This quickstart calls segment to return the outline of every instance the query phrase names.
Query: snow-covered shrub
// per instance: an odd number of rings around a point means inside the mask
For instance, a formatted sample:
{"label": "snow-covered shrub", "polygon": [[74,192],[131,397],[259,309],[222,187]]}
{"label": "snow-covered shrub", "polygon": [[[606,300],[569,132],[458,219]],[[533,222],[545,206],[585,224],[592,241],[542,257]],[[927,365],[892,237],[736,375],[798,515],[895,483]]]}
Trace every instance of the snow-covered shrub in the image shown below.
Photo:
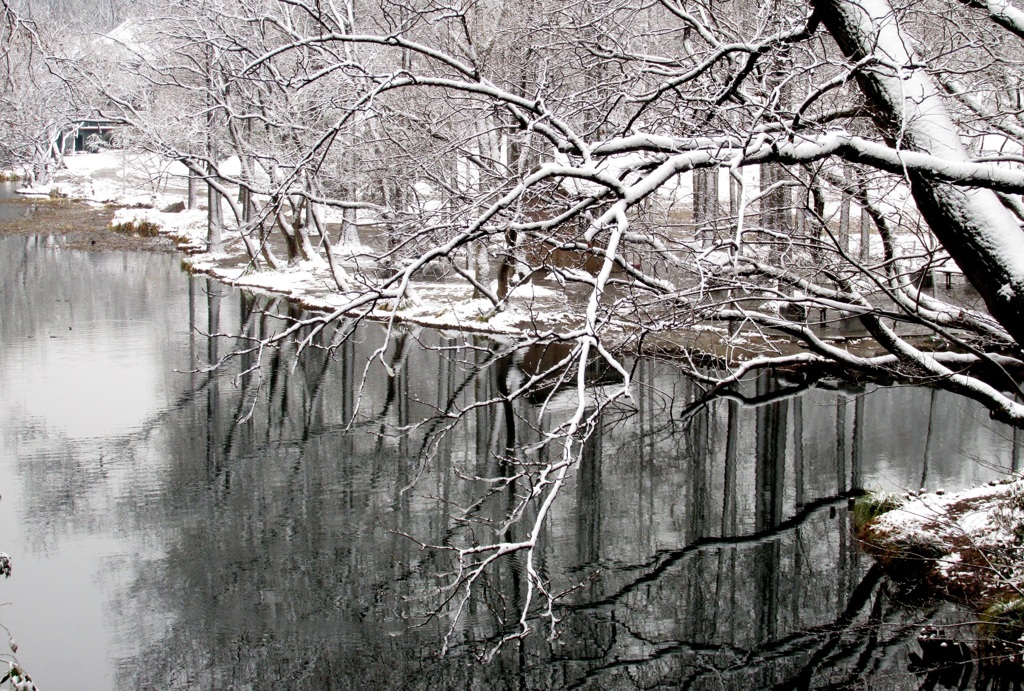
{"label": "snow-covered shrub", "polygon": [[164,226],[162,214],[149,208],[123,208],[116,211],[110,223],[110,227],[113,231],[138,235],[146,237],[155,237],[160,233]]}

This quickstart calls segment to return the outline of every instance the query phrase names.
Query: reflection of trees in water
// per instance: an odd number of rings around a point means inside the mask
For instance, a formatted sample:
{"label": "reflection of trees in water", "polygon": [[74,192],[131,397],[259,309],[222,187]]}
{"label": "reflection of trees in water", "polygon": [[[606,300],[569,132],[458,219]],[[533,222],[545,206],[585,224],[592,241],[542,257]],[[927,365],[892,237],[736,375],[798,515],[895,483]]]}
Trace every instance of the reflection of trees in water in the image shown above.
{"label": "reflection of trees in water", "polygon": [[[287,349],[247,354],[222,372],[192,374],[192,387],[161,419],[171,461],[158,493],[124,508],[125,517],[168,544],[164,560],[141,568],[131,592],[145,610],[170,613],[167,635],[121,666],[123,687],[229,687],[436,686],[553,687],[598,683],[608,687],[689,684],[699,687],[821,686],[875,674],[888,663],[904,667],[911,619],[890,599],[887,587],[850,541],[847,504],[865,470],[864,431],[864,396],[819,388],[799,393],[767,375],[720,398],[687,410],[702,390],[664,364],[637,362],[633,403],[606,410],[583,450],[582,458],[539,546],[539,567],[555,589],[570,589],[557,642],[538,635],[509,645],[489,667],[473,663],[477,644],[500,636],[517,613],[523,590],[511,558],[489,573],[471,602],[449,657],[436,659],[443,620],[408,629],[437,603],[439,574],[451,567],[443,553],[421,550],[407,535],[438,544],[475,533],[522,531],[501,521],[523,496],[522,483],[487,484],[475,478],[512,475],[561,416],[573,394],[550,383],[543,397],[505,400],[533,366],[485,341],[407,330],[372,360],[384,338],[370,325],[345,341],[326,330],[298,357]],[[257,340],[280,323],[266,318],[267,300],[227,296],[212,284],[193,303],[194,322],[209,333],[233,330]],[[195,333],[195,352],[212,361],[226,348]]]}
{"label": "reflection of trees in water", "polygon": [[[121,356],[129,366],[139,343],[157,345],[145,353],[170,371],[177,345],[170,337],[184,315],[175,314],[165,297],[180,288],[178,272],[167,270],[167,255],[140,254],[128,265],[125,254],[57,252],[51,238],[44,236],[0,237],[0,271],[4,276],[4,304],[0,311],[0,371],[10,389],[4,391],[6,425],[0,425],[0,441],[18,462],[18,474],[25,478],[23,524],[28,540],[41,552],[69,533],[98,531],[109,525],[112,509],[108,486],[118,487],[129,468],[146,455],[156,427],[110,439],[110,429],[90,430],[79,421],[59,418],[62,411],[26,408],[25,399],[43,400],[34,394],[37,386],[46,389],[46,378],[58,378],[70,398],[86,400],[100,392],[74,388],[75,371],[85,359]],[[109,397],[95,396],[105,402],[92,405],[102,425],[108,415],[119,421],[119,410],[105,410]],[[37,364],[43,371],[13,372],[7,368],[20,362]],[[85,347],[108,349],[121,348],[115,354],[84,352]],[[107,290],[110,276],[116,277],[122,290]],[[127,323],[133,324],[129,340],[117,341],[117,336],[125,337]],[[86,405],[80,403],[68,409],[80,413]],[[61,372],[47,358],[63,363]],[[150,319],[150,314],[163,314],[163,319]],[[77,427],[71,435],[64,426]]]}
{"label": "reflection of trees in water", "polygon": [[[438,544],[465,537],[522,539],[523,527],[502,523],[526,492],[525,482],[485,483],[477,477],[506,476],[552,452],[538,445],[575,404],[557,366],[569,350],[548,346],[513,354],[491,341],[408,329],[397,332],[378,360],[370,357],[383,342],[380,326],[366,325],[342,343],[350,324],[337,324],[295,357],[295,348],[245,353],[219,372],[172,375],[179,392],[140,429],[116,438],[85,442],[31,438],[35,430],[21,428],[19,442],[47,448],[26,468],[29,521],[37,533],[99,532],[101,523],[113,523],[160,557],[138,563],[130,589],[115,583],[117,615],[146,617],[143,634],[167,628],[142,654],[122,663],[122,686],[168,688],[284,685],[311,688],[341,686],[566,686],[591,682],[611,687],[654,684],[737,687],[819,685],[878,674],[885,663],[905,671],[907,621],[932,615],[901,612],[849,539],[845,499],[868,477],[894,477],[908,489],[925,479],[974,478],[949,440],[976,448],[998,466],[1014,464],[1009,433],[997,449],[983,428],[946,394],[916,389],[861,391],[828,389],[829,382],[762,377],[702,401],[703,391],[663,362],[634,362],[634,400],[604,410],[539,545],[538,566],[557,590],[575,587],[564,603],[561,639],[549,645],[541,634],[509,646],[491,667],[471,663],[479,641],[493,641],[516,615],[524,590],[514,557],[498,565],[476,593],[449,658],[436,660],[443,620],[407,632],[438,600],[439,574],[451,567],[445,554],[423,550],[401,533]],[[266,314],[288,306],[226,291],[216,283],[192,279],[192,362],[213,361],[241,343],[214,342],[199,333],[234,332],[259,340],[282,324]],[[176,362],[179,326],[153,323],[166,362]],[[76,283],[56,281],[33,299],[51,303],[86,289]],[[18,329],[46,331],[30,302],[16,305]],[[114,314],[131,317],[139,306],[118,293]],[[148,276],[133,269],[138,301],[147,301]],[[506,398],[536,374],[539,384],[511,401]],[[878,449],[902,459],[899,466],[885,465]],[[606,373],[592,366],[589,380],[599,386]],[[914,686],[917,681],[903,671],[895,686]],[[91,315],[91,303],[79,301],[73,307]]]}

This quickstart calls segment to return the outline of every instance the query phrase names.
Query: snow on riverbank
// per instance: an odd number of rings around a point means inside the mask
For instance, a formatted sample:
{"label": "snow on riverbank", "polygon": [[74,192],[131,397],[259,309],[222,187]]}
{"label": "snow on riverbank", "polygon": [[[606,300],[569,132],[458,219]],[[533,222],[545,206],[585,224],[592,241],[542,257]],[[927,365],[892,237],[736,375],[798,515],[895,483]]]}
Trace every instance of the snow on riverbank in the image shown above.
{"label": "snow on riverbank", "polygon": [[[235,286],[283,295],[307,308],[333,312],[351,303],[358,293],[338,290],[328,262],[321,260],[296,264],[280,271],[253,268],[238,234],[227,233],[228,241],[215,253],[206,252],[205,194],[200,196],[198,210],[182,211],[187,194],[187,171],[180,163],[170,162],[153,155],[129,154],[117,150],[66,156],[66,168],[58,171],[50,185],[20,189],[23,194],[80,199],[95,205],[120,205],[112,224],[116,229],[160,233],[174,239],[189,255],[186,261],[194,270],[205,272]],[[372,305],[362,305],[358,311],[382,318],[394,317],[428,326],[496,334],[551,333],[563,334],[581,328],[586,300],[585,284],[573,293],[550,281],[532,281],[517,287],[497,311],[489,301],[479,298],[465,280],[429,279],[419,273],[395,309],[395,299],[383,299]],[[377,266],[372,249],[359,245],[357,237],[335,247],[334,260],[353,279],[352,286],[395,270]],[[741,349],[732,351],[740,342],[709,343],[706,326],[687,330],[673,329],[669,337],[673,347],[690,347],[696,342],[716,350],[728,347],[734,358],[743,359],[760,354],[772,339],[758,333],[751,336],[757,344],[744,340]],[[454,275],[454,268],[445,260],[438,260],[430,268],[440,274]],[[238,159],[228,159],[219,166],[223,175],[238,173]],[[916,236],[900,238],[914,246],[908,255],[922,255]],[[271,238],[272,248],[280,255],[283,249],[272,244],[280,240]],[[857,253],[855,233],[849,251]],[[336,226],[340,218],[327,217],[328,223]],[[712,261],[715,257],[703,256],[702,261]]]}
{"label": "snow on riverbank", "polygon": [[[158,233],[173,238],[188,255],[186,262],[193,270],[209,274],[231,285],[283,296],[310,309],[332,312],[350,303],[358,293],[338,291],[327,262],[322,259],[296,264],[283,270],[254,270],[239,238],[230,236],[218,252],[207,252],[205,194],[198,210],[182,210],[187,196],[187,172],[181,164],[166,162],[154,156],[124,155],[119,150],[70,155],[65,158],[66,168],[55,174],[52,184],[21,188],[18,192],[30,196],[75,198],[96,205],[115,205],[123,207],[116,210],[110,226],[123,232]],[[463,281],[437,281],[416,282],[395,310],[394,300],[383,300],[362,310],[379,318],[392,317],[438,328],[513,335],[529,331],[565,331],[576,327],[580,321],[558,288],[526,283],[515,288],[500,312],[487,300],[474,297],[472,289]],[[361,268],[372,271],[375,265],[366,247],[335,247],[335,260],[352,275]],[[233,161],[223,163],[224,173],[232,172]]]}
{"label": "snow on riverbank", "polygon": [[[525,332],[532,325],[544,324],[546,329],[557,330],[561,327],[571,327],[574,320],[554,290],[525,284],[511,294],[504,309],[496,314],[488,299],[473,298],[471,289],[462,282],[418,284],[411,288],[396,310],[393,300],[382,300],[368,314],[385,319],[392,315],[401,320],[442,329],[453,329],[494,334],[516,335]],[[284,296],[307,308],[325,312],[333,312],[349,304],[358,294],[336,290],[325,262],[303,262],[279,271],[254,271],[244,254],[205,253],[191,257],[189,263],[194,270],[210,274],[231,285]]]}
{"label": "snow on riverbank", "polygon": [[871,495],[862,501],[873,505],[883,512],[866,520],[861,516],[858,532],[868,547],[882,562],[904,568],[909,564],[914,565],[916,575],[929,584],[952,599],[982,610],[1011,596],[1021,598],[1024,592],[1024,478],[1014,478],[951,494],[940,492],[910,495],[900,498],[889,495]]}
{"label": "snow on riverbank", "polygon": [[21,194],[36,196],[52,196],[79,199],[96,204],[110,204],[162,208],[184,197],[187,191],[187,172],[182,164],[165,160],[151,154],[130,155],[120,151],[105,151],[97,153],[68,154],[64,159],[65,168],[56,172],[51,183],[18,189]]}

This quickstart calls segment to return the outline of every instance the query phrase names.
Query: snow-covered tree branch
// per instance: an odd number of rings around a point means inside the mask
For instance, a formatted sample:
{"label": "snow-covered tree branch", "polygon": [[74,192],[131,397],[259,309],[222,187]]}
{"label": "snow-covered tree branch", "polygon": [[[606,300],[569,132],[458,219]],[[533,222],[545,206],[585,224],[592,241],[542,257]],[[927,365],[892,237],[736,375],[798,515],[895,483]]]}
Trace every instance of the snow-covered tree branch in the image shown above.
{"label": "snow-covered tree branch", "polygon": [[[493,402],[511,402],[544,379],[572,385],[572,413],[535,442],[498,451],[509,473],[492,479],[519,498],[499,525],[525,524],[525,536],[507,540],[499,530],[470,544],[436,545],[458,561],[441,592],[457,621],[487,567],[521,552],[528,593],[508,636],[524,635],[538,610],[553,626],[555,593],[531,559],[549,508],[580,458],[582,444],[600,410],[630,405],[629,356],[639,351],[669,352],[711,390],[722,390],[759,368],[829,365],[854,376],[896,377],[945,387],[984,403],[995,417],[1024,425],[1019,383],[1024,362],[1024,133],[1020,67],[1022,14],[1011,1],[869,0],[696,0],[502,3],[216,1],[198,7],[175,6],[134,18],[115,44],[48,63],[95,115],[125,124],[127,145],[183,164],[193,184],[206,183],[208,264],[242,276],[307,271],[330,288],[331,310],[289,322],[253,343],[247,354],[297,340],[303,348],[326,326],[351,317],[501,332],[515,348],[551,342],[569,349],[523,387],[508,386]],[[595,362],[615,375],[616,385],[596,393],[589,387]]]}

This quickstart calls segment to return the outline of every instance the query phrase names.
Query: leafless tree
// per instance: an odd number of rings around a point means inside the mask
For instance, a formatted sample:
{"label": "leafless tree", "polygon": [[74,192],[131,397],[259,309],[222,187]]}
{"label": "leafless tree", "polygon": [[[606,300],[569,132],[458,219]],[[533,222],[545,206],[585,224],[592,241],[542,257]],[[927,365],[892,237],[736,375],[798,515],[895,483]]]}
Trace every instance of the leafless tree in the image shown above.
{"label": "leafless tree", "polygon": [[[325,259],[342,300],[335,311],[287,322],[276,333],[253,340],[247,356],[295,339],[305,348],[329,324],[373,315],[394,323],[401,304],[439,272],[499,313],[527,281],[546,280],[563,296],[573,320],[568,328],[526,328],[515,348],[557,342],[559,356],[543,358],[534,376],[497,392],[484,406],[522,398],[552,380],[575,391],[574,407],[537,440],[498,451],[507,472],[485,480],[514,496],[492,538],[433,546],[456,557],[444,594],[456,622],[489,567],[518,554],[528,591],[512,637],[524,635],[538,610],[555,627],[557,597],[532,560],[552,507],[602,410],[631,404],[632,382],[622,354],[646,348],[673,349],[711,391],[723,390],[758,368],[830,365],[860,376],[897,377],[942,386],[980,401],[1000,420],[1024,425],[1020,385],[1024,339],[1024,141],[1019,84],[1024,15],[1010,2],[915,0],[895,6],[887,0],[681,0],[554,3],[320,2],[249,0],[172,8],[137,23],[147,39],[129,47],[116,80],[97,70],[88,74],[105,114],[135,126],[140,146],[185,163],[210,188],[210,245],[238,237],[255,269]],[[928,281],[962,271],[979,298],[923,288]],[[871,338],[871,347],[851,347],[834,322],[856,320]],[[595,389],[587,384],[595,360],[617,375],[617,385]],[[220,162],[237,155],[240,173],[224,174]],[[512,523],[526,526],[515,541],[501,538]],[[220,202],[231,210],[223,238]]]}
{"label": "leafless tree", "polygon": [[47,59],[55,53],[63,53],[67,45],[58,48],[59,33],[43,29],[37,23],[18,14],[10,4],[5,2],[2,7],[3,15],[0,19],[0,79],[4,80],[0,100],[0,158],[6,166],[19,169],[27,175],[30,182],[48,183],[54,171],[62,165],[62,157],[75,126],[74,107],[68,84],[53,71],[53,63]]}

